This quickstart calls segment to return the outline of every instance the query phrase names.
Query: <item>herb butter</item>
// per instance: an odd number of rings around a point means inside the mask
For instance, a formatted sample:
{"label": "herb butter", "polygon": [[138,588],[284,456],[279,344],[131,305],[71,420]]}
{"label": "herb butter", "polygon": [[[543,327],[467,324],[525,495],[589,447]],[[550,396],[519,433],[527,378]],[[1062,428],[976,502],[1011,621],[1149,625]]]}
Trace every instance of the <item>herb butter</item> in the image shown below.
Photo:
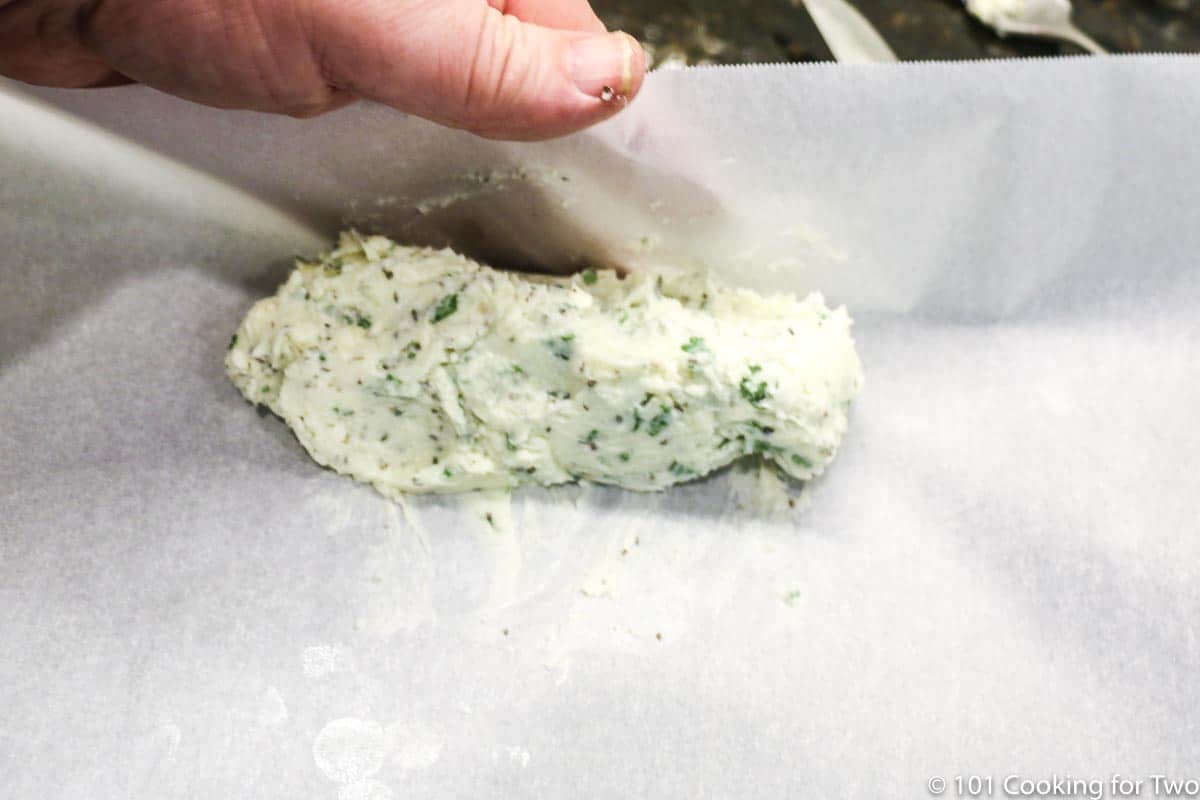
{"label": "herb butter", "polygon": [[232,339],[226,361],[229,376],[248,400],[268,407],[288,423],[314,460],[388,493],[460,491],[585,480],[639,490],[656,490],[705,475],[745,455],[758,454],[795,479],[808,479],[828,466],[846,429],[848,410],[863,381],[845,309],[830,310],[816,293],[803,300],[719,286],[705,275],[662,270],[621,277],[610,271],[589,271],[560,279],[496,271],[448,251],[400,246],[385,238],[346,233],[336,249],[315,263],[300,262],[275,296],[256,303]]}

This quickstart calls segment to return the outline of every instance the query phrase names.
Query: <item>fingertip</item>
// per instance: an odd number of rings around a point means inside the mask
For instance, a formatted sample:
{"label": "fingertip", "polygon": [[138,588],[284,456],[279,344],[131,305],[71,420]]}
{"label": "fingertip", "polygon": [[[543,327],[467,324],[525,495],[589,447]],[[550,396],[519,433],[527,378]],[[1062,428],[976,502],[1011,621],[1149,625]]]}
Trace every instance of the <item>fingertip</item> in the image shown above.
{"label": "fingertip", "polygon": [[645,71],[645,52],[635,38],[624,32],[616,32],[579,37],[572,43],[570,53],[570,75],[577,90],[604,103],[625,102],[633,98],[640,89]]}
{"label": "fingertip", "polygon": [[648,63],[648,58],[645,50],[637,39],[623,31],[616,32],[627,41],[631,51],[628,61],[624,62],[624,67],[622,75],[622,84],[619,90],[619,95],[627,101],[632,100],[641,89]]}
{"label": "fingertip", "polygon": [[[568,135],[619,113],[641,88],[646,67],[645,53],[634,38],[624,33],[569,31],[524,22],[489,5],[460,0],[461,8],[447,2],[430,9],[428,17],[410,17],[388,23],[382,11],[363,7],[358,14],[328,15],[319,19],[313,36],[315,52],[320,53],[327,82],[355,94],[488,138],[532,141]],[[464,56],[463,41],[476,43]],[[374,25],[351,24],[374,18]]]}

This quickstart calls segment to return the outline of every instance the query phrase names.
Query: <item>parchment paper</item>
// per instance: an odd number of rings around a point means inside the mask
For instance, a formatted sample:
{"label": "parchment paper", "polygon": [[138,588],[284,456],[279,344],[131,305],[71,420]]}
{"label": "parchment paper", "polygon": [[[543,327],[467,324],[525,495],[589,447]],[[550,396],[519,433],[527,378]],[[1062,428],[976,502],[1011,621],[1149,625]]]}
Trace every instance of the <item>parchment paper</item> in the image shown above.
{"label": "parchment paper", "polygon": [[[1200,59],[1150,57],[863,67],[772,67],[656,73],[625,113],[591,133],[539,146],[486,143],[364,104],[309,122],[192,107],[140,88],[75,93],[0,88],[0,795],[50,798],[765,797],[926,797],[933,778],[991,776],[994,796],[1008,796],[1006,778],[1105,781],[1115,773],[1142,780],[1199,778],[1200,476]],[[448,242],[512,265],[568,267],[597,262],[633,269],[658,259],[694,261],[757,289],[821,290],[852,309],[868,381],[839,460],[788,509],[764,509],[754,472],[732,472],[655,497],[588,488],[519,491],[514,498],[418,499],[401,506],[312,463],[280,421],[255,414],[222,375],[223,349],[242,314],[286,275],[288,255],[319,249],[345,220],[417,241]]]}

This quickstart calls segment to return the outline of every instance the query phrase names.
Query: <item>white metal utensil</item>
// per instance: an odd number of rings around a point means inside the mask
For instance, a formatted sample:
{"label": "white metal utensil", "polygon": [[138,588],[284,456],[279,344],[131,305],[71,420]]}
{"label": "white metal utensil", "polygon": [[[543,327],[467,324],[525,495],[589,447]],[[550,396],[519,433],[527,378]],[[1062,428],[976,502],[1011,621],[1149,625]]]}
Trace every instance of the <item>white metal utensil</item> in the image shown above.
{"label": "white metal utensil", "polygon": [[836,60],[843,63],[866,63],[895,62],[898,58],[875,28],[847,0],[801,0]]}
{"label": "white metal utensil", "polygon": [[1002,36],[1013,34],[1056,39],[1070,42],[1093,54],[1104,54],[1108,52],[1071,22],[1072,6],[1070,0],[964,0],[967,10],[974,16],[993,28]]}

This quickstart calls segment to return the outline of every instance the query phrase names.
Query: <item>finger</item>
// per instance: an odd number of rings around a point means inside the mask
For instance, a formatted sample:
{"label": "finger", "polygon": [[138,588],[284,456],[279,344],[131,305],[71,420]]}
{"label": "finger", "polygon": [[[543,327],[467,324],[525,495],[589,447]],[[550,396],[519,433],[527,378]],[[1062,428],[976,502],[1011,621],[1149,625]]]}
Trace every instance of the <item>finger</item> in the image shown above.
{"label": "finger", "polygon": [[297,119],[310,119],[337,110],[356,102],[359,98],[347,91],[334,88],[323,94],[319,101],[306,105],[297,106],[289,109],[279,111]]}
{"label": "finger", "polygon": [[33,84],[70,88],[112,85],[122,82],[123,77],[113,71],[107,63],[85,46],[80,33],[81,14],[72,3],[51,2],[43,3],[0,1],[0,74]]}
{"label": "finger", "polygon": [[586,0],[488,0],[489,5],[501,12],[516,17],[522,21],[555,29],[596,33],[606,32],[607,28],[594,12]]}
{"label": "finger", "polygon": [[81,33],[85,44],[121,74],[159,90],[215,107],[253,109],[302,117],[314,116],[352,101],[353,96],[323,82],[294,0],[175,0],[151,3],[144,0],[107,0],[92,4]]}
{"label": "finger", "polygon": [[312,44],[328,82],[359,96],[376,100],[424,117],[488,137],[524,140],[548,138],[584,128],[616,113],[639,91],[646,67],[643,49],[628,34],[566,32],[523,22],[476,0],[450,0],[400,9],[391,0],[322,0],[315,10],[311,28]]}
{"label": "finger", "polygon": [[75,87],[76,88],[108,88],[122,86],[136,83],[136,81],[114,70],[110,70],[97,79],[83,86]]}

